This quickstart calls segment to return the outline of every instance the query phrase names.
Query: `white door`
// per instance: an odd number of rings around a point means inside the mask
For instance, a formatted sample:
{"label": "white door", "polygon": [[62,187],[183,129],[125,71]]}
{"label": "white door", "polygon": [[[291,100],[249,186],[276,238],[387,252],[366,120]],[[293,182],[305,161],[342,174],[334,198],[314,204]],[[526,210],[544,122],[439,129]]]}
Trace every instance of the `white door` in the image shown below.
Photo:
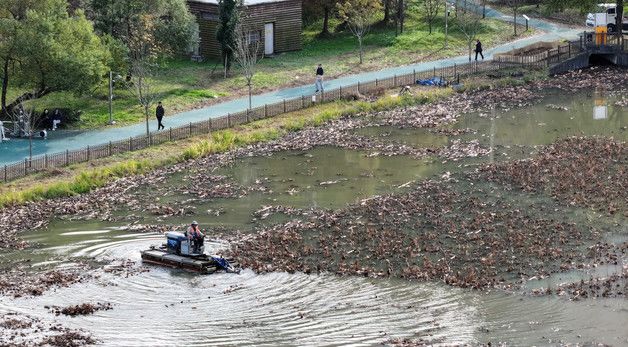
{"label": "white door", "polygon": [[265,55],[270,55],[274,54],[274,23],[266,23],[265,26]]}

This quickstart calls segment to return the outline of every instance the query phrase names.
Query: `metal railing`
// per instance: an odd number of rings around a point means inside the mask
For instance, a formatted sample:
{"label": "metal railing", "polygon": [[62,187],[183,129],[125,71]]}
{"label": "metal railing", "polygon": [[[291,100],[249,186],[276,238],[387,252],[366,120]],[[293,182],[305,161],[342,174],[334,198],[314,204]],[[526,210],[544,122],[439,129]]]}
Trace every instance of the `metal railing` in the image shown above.
{"label": "metal railing", "polygon": [[62,167],[110,156],[121,153],[143,149],[148,147],[228,128],[261,119],[306,108],[316,103],[335,101],[351,95],[415,84],[417,80],[438,77],[445,79],[456,79],[463,75],[499,70],[512,65],[493,61],[473,62],[419,72],[415,70],[411,73],[345,86],[324,92],[316,95],[316,101],[311,97],[315,94],[303,95],[297,98],[285,99],[278,103],[268,104],[262,106],[216,118],[212,118],[178,127],[129,138],[124,140],[112,141],[94,146],[89,146],[81,149],[42,155],[11,164],[0,166],[0,179],[5,182],[36,172],[58,167]]}
{"label": "metal railing", "polygon": [[562,62],[571,58],[585,51],[585,46],[582,40],[578,40],[574,41],[570,41],[562,45],[560,45],[555,48],[534,54],[527,55],[523,54],[517,55],[511,55],[503,54],[496,57],[496,61],[501,64],[512,64],[528,66],[548,66]]}

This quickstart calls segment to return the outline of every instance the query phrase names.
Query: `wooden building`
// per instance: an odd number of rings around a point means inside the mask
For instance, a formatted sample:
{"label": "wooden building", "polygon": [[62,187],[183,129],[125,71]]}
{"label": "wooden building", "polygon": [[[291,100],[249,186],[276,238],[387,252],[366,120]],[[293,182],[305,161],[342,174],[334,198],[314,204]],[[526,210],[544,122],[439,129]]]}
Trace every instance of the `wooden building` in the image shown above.
{"label": "wooden building", "polygon": [[[276,53],[299,50],[302,48],[302,0],[244,0],[244,25],[249,29],[253,30],[250,39],[255,40],[262,40],[261,45],[264,49],[264,55],[272,55]],[[220,58],[220,45],[216,38],[216,34],[219,24],[218,0],[187,0],[190,11],[196,16],[200,31],[200,55],[206,58]]]}

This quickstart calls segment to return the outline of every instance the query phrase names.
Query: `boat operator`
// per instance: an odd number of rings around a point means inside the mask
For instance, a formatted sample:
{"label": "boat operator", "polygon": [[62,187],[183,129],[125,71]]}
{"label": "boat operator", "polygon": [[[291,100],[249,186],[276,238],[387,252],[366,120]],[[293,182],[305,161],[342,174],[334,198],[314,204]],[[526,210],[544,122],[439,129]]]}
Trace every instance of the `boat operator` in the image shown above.
{"label": "boat operator", "polygon": [[193,247],[194,253],[198,253],[198,251],[203,244],[204,234],[201,232],[197,221],[193,221],[190,226],[187,230],[186,235],[189,240],[193,243]]}

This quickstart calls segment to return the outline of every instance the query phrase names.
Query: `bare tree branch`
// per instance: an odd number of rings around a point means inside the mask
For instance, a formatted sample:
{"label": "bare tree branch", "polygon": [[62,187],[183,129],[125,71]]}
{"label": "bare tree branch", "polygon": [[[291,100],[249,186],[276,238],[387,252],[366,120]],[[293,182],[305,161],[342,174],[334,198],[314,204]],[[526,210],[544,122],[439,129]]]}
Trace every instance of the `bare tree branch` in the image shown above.
{"label": "bare tree branch", "polygon": [[249,109],[252,109],[252,79],[256,72],[256,68],[257,64],[263,57],[260,53],[261,37],[261,33],[250,29],[241,23],[246,21],[242,19],[236,26],[235,31],[236,35],[235,43],[235,47],[233,47],[234,57],[238,65],[240,66],[248,87],[249,99]]}
{"label": "bare tree branch", "polygon": [[131,67],[131,82],[129,90],[136,98],[144,110],[146,123],[146,136],[150,136],[149,120],[151,108],[159,96],[154,87],[153,82],[155,65],[147,58],[133,60]]}
{"label": "bare tree branch", "polygon": [[460,30],[463,34],[468,47],[469,61],[473,60],[472,59],[472,49],[473,41],[476,40],[478,34],[481,28],[480,16],[476,14],[471,11],[467,11],[459,13],[457,23]]}

